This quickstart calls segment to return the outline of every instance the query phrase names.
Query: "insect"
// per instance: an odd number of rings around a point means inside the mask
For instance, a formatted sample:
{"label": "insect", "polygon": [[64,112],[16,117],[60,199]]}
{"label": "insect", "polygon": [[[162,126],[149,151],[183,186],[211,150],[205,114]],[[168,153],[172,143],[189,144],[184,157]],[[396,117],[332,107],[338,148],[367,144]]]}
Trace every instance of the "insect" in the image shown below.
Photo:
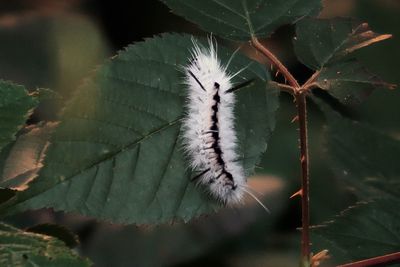
{"label": "insect", "polygon": [[235,74],[229,74],[227,70],[230,60],[227,65],[223,66],[217,56],[216,46],[210,37],[209,42],[209,48],[202,47],[194,39],[191,62],[184,67],[185,81],[188,90],[187,105],[187,112],[183,122],[183,136],[185,149],[191,161],[191,169],[201,172],[191,179],[209,188],[211,195],[225,204],[230,205],[241,202],[244,193],[248,193],[266,209],[264,205],[249,191],[243,167],[240,163],[237,151],[237,137],[234,127],[234,119],[235,91],[253,81],[248,81],[233,87],[232,80],[240,71]]}

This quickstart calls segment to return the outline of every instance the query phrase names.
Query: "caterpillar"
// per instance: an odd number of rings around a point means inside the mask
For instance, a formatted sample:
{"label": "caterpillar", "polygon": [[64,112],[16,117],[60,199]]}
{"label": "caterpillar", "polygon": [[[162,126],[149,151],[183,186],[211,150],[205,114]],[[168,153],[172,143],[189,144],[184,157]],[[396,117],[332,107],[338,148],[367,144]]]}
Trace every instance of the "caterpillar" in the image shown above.
{"label": "caterpillar", "polygon": [[191,160],[190,168],[201,173],[190,179],[209,188],[210,195],[227,205],[237,204],[242,201],[244,193],[248,193],[266,209],[266,207],[247,189],[251,189],[246,185],[246,179],[243,167],[240,163],[237,151],[237,137],[234,127],[234,113],[235,97],[234,92],[241,87],[248,85],[251,80],[233,87],[232,79],[243,70],[231,75],[227,70],[234,53],[226,66],[223,66],[217,56],[216,46],[210,37],[208,49],[201,46],[193,39],[190,63],[184,67],[185,83],[188,90],[188,94],[186,103],[187,111],[182,123],[184,144],[185,150]]}

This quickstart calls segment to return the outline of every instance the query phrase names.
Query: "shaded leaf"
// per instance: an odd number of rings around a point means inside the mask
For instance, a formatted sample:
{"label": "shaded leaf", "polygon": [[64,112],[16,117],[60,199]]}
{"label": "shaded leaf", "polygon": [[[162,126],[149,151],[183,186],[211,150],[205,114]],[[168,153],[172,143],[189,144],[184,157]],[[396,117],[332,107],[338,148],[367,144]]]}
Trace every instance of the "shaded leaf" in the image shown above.
{"label": "shaded leaf", "polygon": [[379,34],[371,31],[367,23],[360,23],[355,20],[347,18],[323,19],[315,19],[311,18],[301,20],[296,26],[296,36],[294,42],[295,51],[299,60],[311,69],[317,70],[325,66],[335,62],[347,55],[359,49],[377,42],[390,38],[391,34]]}
{"label": "shaded leaf", "polygon": [[366,203],[360,203],[346,210],[332,221],[318,227],[313,230],[314,234],[326,240],[332,247],[332,256],[335,257],[335,253],[333,251],[340,250],[340,253],[344,253],[347,258],[353,260],[357,260],[364,259],[396,252],[400,250],[400,227],[397,225],[400,220],[400,215],[398,211],[400,208],[400,201],[392,199],[381,199]]}
{"label": "shaded leaf", "polygon": [[[110,228],[107,224],[101,224],[94,234],[89,246],[84,247],[85,252],[93,261],[95,265],[100,267],[111,266],[144,266],[148,267],[167,266],[193,266],[204,258],[208,259],[217,256],[220,266],[229,265],[233,257],[237,258],[252,252],[258,252],[268,250],[268,246],[280,237],[271,238],[271,233],[285,208],[288,201],[284,181],[275,177],[255,177],[249,180],[249,185],[256,190],[261,192],[263,196],[262,201],[271,208],[271,213],[267,214],[255,201],[247,201],[236,209],[227,209],[209,216],[205,219],[195,220],[188,224],[182,224],[164,225],[153,228],[149,231],[143,231],[142,227],[128,226],[114,226]],[[183,254],[181,248],[186,248]],[[209,262],[206,266],[212,266]]]}
{"label": "shaded leaf", "polygon": [[38,103],[37,99],[29,95],[25,88],[23,86],[14,84],[10,82],[0,80],[0,119],[1,123],[0,130],[0,152],[3,147],[15,139],[15,135],[20,128],[24,125],[31,111]]}
{"label": "shaded leaf", "polygon": [[161,0],[176,13],[197,24],[206,31],[210,32],[229,39],[246,41],[251,39],[251,36],[262,37],[267,37],[272,33],[280,26],[294,22],[300,18],[316,12],[321,8],[321,0],[292,0],[288,1],[274,0],[207,0],[203,1],[189,0]]}
{"label": "shaded leaf", "polygon": [[41,224],[26,228],[28,229],[24,229],[29,232],[41,234],[54,237],[64,242],[66,246],[70,248],[74,248],[75,247],[79,244],[79,240],[78,238],[72,231],[65,227],[61,225],[55,224]]}
{"label": "shaded leaf", "polygon": [[[370,70],[385,80],[396,84],[400,84],[400,78],[398,66],[400,59],[400,38],[397,37],[400,36],[400,16],[398,16],[398,8],[393,8],[397,4],[395,0],[390,3],[372,0],[365,0],[356,3],[355,8],[355,14],[367,21],[378,31],[391,33],[394,37],[383,45],[375,45],[368,48],[359,50],[356,54],[358,59]],[[368,98],[368,101],[358,108],[359,116],[364,118],[381,130],[387,130],[391,132],[399,131],[399,126],[400,110],[397,105],[400,101],[400,90],[393,91],[379,90],[373,93],[373,97]]]}
{"label": "shaded leaf", "polygon": [[[58,210],[72,211],[102,219],[124,223],[159,223],[177,219],[189,220],[191,218],[215,209],[216,205],[201,190],[188,181],[192,175],[188,170],[188,165],[184,158],[179,136],[180,122],[184,111],[183,106],[186,91],[182,82],[183,76],[179,70],[180,66],[187,64],[192,44],[190,36],[172,35],[164,35],[129,47],[99,69],[74,96],[67,105],[58,127],[54,134],[42,168],[37,179],[30,183],[29,188],[17,195],[17,200],[3,209],[5,213],[9,214],[29,209],[52,207]],[[245,169],[251,171],[266,148],[266,138],[273,129],[274,123],[273,113],[277,107],[277,95],[274,88],[266,87],[268,77],[264,67],[242,56],[234,56],[229,70],[233,73],[246,66],[250,66],[234,79],[234,83],[254,78],[254,82],[237,92],[238,99],[235,111],[240,150]],[[219,54],[222,62],[228,62],[232,52],[219,47]]]}
{"label": "shaded leaf", "polygon": [[327,91],[344,104],[359,104],[368,97],[375,88],[379,87],[393,89],[393,85],[384,82],[364,68],[361,64],[354,60],[338,63],[322,68],[315,82],[316,86]]}
{"label": "shaded leaf", "polygon": [[385,134],[378,131],[367,125],[341,117],[332,111],[326,109],[325,112],[327,116],[328,126],[325,136],[327,150],[327,154],[331,161],[331,167],[335,172],[337,176],[342,178],[347,183],[356,189],[353,191],[362,199],[387,195],[398,197],[398,191],[400,188],[400,167],[398,163],[398,156],[400,153],[400,142]]}
{"label": "shaded leaf", "polygon": [[0,188],[0,205],[8,201],[14,197],[15,197],[16,193],[14,190],[7,188]]}
{"label": "shaded leaf", "polygon": [[319,102],[327,118],[328,126],[325,131],[326,153],[330,160],[330,166],[334,171],[337,177],[341,178],[344,182],[360,200],[369,201],[361,203],[345,211],[331,222],[325,224],[320,228],[315,229],[313,241],[329,249],[335,260],[345,262],[384,255],[399,250],[399,241],[398,212],[400,205],[400,199],[398,195],[400,188],[399,174],[400,170],[396,160],[400,150],[400,142],[393,138],[365,124],[344,118]]}
{"label": "shaded leaf", "polygon": [[1,180],[0,184],[1,186],[17,190],[24,190],[27,188],[27,184],[37,176],[37,173],[42,166],[42,162],[44,155],[49,143],[50,136],[56,125],[56,123],[48,123],[36,126],[36,125],[27,127],[24,131],[11,146],[7,149],[6,156],[1,158],[5,158],[3,163],[0,166]]}
{"label": "shaded leaf", "polygon": [[5,224],[0,224],[0,265],[3,266],[70,266],[90,266],[90,262],[88,260],[80,258],[75,252],[66,247],[63,242],[55,238],[45,235],[25,232]]}

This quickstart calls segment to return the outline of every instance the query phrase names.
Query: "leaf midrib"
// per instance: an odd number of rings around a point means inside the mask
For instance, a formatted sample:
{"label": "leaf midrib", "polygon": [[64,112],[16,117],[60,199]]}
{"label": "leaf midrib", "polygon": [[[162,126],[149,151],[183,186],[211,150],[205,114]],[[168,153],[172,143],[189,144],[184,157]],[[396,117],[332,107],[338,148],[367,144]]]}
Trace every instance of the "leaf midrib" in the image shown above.
{"label": "leaf midrib", "polygon": [[[68,180],[68,181],[94,167],[106,161],[115,157],[120,153],[128,149],[130,149],[138,144],[140,144],[151,136],[169,128],[176,125],[183,117],[178,117],[178,118],[152,131],[148,134],[137,140],[125,146],[118,149],[113,153],[110,154],[110,155],[99,160],[79,171],[67,177],[63,181],[59,180],[55,183],[44,189],[39,191],[25,199],[23,198],[20,200],[17,198],[16,202],[12,202],[13,206],[24,203],[24,202],[45,192],[53,188],[59,184]],[[7,205],[0,213],[7,212],[9,207]],[[40,178],[40,172],[39,175],[36,179]],[[22,191],[22,193],[26,191]]]}
{"label": "leaf midrib", "polygon": [[[320,68],[323,68],[326,64],[330,62],[338,52],[339,51],[343,48],[344,44],[348,41],[350,37],[354,35],[357,30],[361,27],[361,24],[360,24],[349,33],[337,47],[333,50],[331,54],[326,57],[323,62],[321,62]],[[331,38],[332,36],[332,35],[334,31],[331,31]],[[331,23],[330,25],[331,29],[333,25]],[[332,41],[332,38],[331,39]]]}

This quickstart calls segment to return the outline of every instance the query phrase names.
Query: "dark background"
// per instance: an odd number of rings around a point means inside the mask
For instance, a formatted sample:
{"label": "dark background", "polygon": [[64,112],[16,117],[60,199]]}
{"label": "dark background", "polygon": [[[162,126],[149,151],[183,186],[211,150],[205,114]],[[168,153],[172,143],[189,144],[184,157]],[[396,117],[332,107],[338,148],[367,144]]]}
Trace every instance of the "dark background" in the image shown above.
{"label": "dark background", "polygon": [[[80,236],[81,244],[77,249],[98,266],[297,266],[299,250],[299,233],[296,229],[300,224],[299,199],[289,200],[289,196],[299,188],[299,169],[296,125],[290,122],[295,113],[291,97],[282,93],[276,130],[269,144],[269,148],[260,165],[258,178],[254,179],[265,196],[263,200],[272,211],[270,215],[251,203],[239,209],[223,211],[216,215],[198,219],[187,225],[178,223],[153,227],[143,227],[114,225],[75,215],[45,210],[24,213],[8,220],[16,226],[25,227],[44,222],[54,222],[68,226]],[[0,77],[22,84],[32,90],[43,87],[55,90],[61,96],[55,101],[45,101],[29,122],[35,123],[41,120],[56,120],[63,103],[95,67],[128,45],[164,32],[185,32],[200,35],[205,34],[194,25],[172,14],[166,6],[155,0],[137,1],[51,0],[0,1]],[[394,34],[394,38],[357,52],[359,59],[386,81],[398,84],[400,80],[399,70],[400,52],[400,0],[327,0],[321,17],[354,16],[369,23],[376,32]],[[335,178],[331,171],[322,143],[323,117],[315,105],[310,102],[311,188],[312,223],[317,224],[328,219],[353,202],[354,198],[341,181]],[[377,91],[361,106],[343,108],[335,103],[337,109],[343,109],[346,115],[363,121],[399,139],[400,122],[399,91]],[[299,81],[305,81],[312,72],[296,60],[291,43],[294,31],[292,25],[279,28],[266,43],[291,70]]]}

